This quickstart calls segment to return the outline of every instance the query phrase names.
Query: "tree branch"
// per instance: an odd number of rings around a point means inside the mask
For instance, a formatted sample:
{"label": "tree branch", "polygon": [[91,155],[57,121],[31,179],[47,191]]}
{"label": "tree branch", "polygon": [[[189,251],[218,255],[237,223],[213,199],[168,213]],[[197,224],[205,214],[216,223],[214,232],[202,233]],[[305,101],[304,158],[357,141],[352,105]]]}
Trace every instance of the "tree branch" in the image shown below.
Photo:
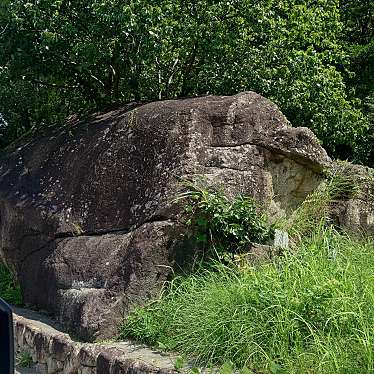
{"label": "tree branch", "polygon": [[45,81],[37,79],[31,78],[26,78],[29,82],[39,84],[45,86],[57,88],[77,88],[80,86],[78,85],[71,85],[61,84],[61,85]]}
{"label": "tree branch", "polygon": [[0,33],[0,35],[4,34],[9,25],[9,22],[3,29]]}

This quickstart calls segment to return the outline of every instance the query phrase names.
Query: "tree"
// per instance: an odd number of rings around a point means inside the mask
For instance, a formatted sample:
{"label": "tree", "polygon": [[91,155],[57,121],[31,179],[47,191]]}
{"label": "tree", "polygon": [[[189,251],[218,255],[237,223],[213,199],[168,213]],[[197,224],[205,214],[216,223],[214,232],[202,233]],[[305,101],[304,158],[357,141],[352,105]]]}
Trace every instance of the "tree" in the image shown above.
{"label": "tree", "polygon": [[[232,94],[244,90],[254,90],[275,101],[295,126],[307,126],[314,130],[331,154],[342,158],[359,156],[357,149],[368,127],[367,119],[362,112],[360,102],[348,91],[345,79],[348,75],[349,55],[342,46],[343,24],[338,0],[195,0],[191,1],[181,0],[82,0],[75,2],[67,0],[13,0],[4,3],[1,19],[0,53],[3,81],[7,81],[6,90],[2,82],[0,89],[0,108],[10,128],[15,128],[17,134],[41,123],[60,121],[66,115],[100,109],[113,104],[135,100],[144,101],[204,94]],[[25,99],[21,112],[8,96],[9,86]]]}
{"label": "tree", "polygon": [[374,3],[369,1],[361,0],[341,0],[341,15],[345,25],[343,37],[343,45],[350,57],[350,69],[353,74],[347,78],[348,87],[351,89],[352,94],[360,98],[363,104],[363,111],[369,121],[369,126],[360,148],[363,154],[365,154],[368,163],[374,166]]}

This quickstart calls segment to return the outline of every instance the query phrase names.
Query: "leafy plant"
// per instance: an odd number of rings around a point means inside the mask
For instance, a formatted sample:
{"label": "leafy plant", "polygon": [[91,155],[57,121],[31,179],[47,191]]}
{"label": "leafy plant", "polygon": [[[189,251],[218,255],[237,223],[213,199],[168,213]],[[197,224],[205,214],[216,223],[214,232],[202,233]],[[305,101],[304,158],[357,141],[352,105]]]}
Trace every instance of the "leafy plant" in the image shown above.
{"label": "leafy plant", "polygon": [[15,280],[13,276],[9,270],[5,265],[0,262],[0,297],[10,304],[17,305],[22,305],[22,299],[21,290],[19,284]]}
{"label": "leafy plant", "polygon": [[233,366],[232,362],[228,361],[223,364],[219,370],[219,374],[233,374]]}
{"label": "leafy plant", "polygon": [[260,243],[264,243],[273,238],[274,232],[273,226],[268,224],[267,219],[264,213],[260,213],[260,209],[251,198],[240,195],[230,199],[220,192],[215,190],[204,187],[192,182],[185,182],[184,187],[188,190],[177,197],[180,200],[186,200],[185,212],[187,217],[184,222],[191,228],[191,234],[197,242],[205,244],[210,251],[221,255],[225,252],[234,253],[239,253],[246,250],[252,242]]}
{"label": "leafy plant", "polygon": [[184,358],[179,356],[179,357],[176,358],[174,365],[175,370],[179,370],[186,366],[186,362]]}
{"label": "leafy plant", "polygon": [[25,351],[22,351],[17,355],[16,360],[17,364],[21,367],[24,368],[29,368],[33,364],[33,360],[31,355],[30,353]]}

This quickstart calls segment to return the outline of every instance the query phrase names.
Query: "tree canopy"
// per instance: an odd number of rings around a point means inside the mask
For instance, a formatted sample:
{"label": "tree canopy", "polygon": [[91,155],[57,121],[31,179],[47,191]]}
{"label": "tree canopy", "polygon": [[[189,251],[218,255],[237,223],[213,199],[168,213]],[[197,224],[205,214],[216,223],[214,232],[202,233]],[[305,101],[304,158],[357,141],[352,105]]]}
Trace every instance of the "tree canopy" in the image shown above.
{"label": "tree canopy", "polygon": [[33,128],[52,123],[61,123],[70,114],[80,114],[133,100],[146,101],[206,94],[231,94],[246,90],[253,90],[276,102],[294,126],[306,126],[312,129],[332,156],[373,164],[374,62],[374,5],[363,0],[222,0],[4,0],[0,6],[0,84],[1,142],[3,146]]}

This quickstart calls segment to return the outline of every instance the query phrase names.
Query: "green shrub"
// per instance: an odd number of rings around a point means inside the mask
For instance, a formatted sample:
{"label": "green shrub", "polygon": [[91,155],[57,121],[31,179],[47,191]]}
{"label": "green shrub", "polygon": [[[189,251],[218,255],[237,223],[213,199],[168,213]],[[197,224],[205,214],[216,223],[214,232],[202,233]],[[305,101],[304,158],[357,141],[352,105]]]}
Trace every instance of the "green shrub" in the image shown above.
{"label": "green shrub", "polygon": [[0,297],[10,304],[17,305],[22,305],[22,299],[21,292],[20,288],[18,284],[14,279],[10,271],[5,265],[0,262]]}
{"label": "green shrub", "polygon": [[197,242],[206,244],[211,253],[223,254],[227,252],[232,253],[239,253],[246,250],[252,242],[261,243],[265,243],[272,239],[274,235],[274,227],[268,223],[265,214],[260,212],[259,208],[251,198],[240,195],[230,199],[221,192],[190,182],[185,182],[186,192],[180,195],[177,199],[186,199],[186,205],[185,210],[187,217],[185,222],[191,228],[190,233]]}
{"label": "green shrub", "polygon": [[232,267],[219,265],[213,270],[206,270],[174,280],[161,298],[144,309],[137,309],[128,318],[122,329],[122,337],[130,337],[175,351],[194,359],[199,363],[221,364],[230,361],[240,368],[245,365],[258,372],[317,373],[368,373],[374,371],[374,276],[373,271],[374,265],[373,240],[360,242],[338,233],[333,228],[321,228],[302,244],[296,253],[286,253],[276,261],[240,271]]}

